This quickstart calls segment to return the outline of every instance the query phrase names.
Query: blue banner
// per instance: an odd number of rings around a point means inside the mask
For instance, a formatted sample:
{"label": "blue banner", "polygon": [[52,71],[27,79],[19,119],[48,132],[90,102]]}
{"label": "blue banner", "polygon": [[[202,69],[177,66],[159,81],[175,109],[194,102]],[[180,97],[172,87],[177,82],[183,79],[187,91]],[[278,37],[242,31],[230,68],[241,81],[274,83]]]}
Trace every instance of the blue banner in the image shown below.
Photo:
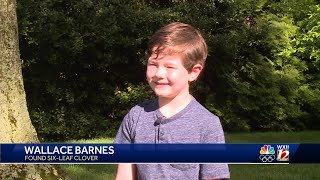
{"label": "blue banner", "polygon": [[52,164],[57,163],[61,164],[66,163],[320,163],[320,144],[55,144],[43,143],[41,144],[0,144],[0,163],[48,163]]}

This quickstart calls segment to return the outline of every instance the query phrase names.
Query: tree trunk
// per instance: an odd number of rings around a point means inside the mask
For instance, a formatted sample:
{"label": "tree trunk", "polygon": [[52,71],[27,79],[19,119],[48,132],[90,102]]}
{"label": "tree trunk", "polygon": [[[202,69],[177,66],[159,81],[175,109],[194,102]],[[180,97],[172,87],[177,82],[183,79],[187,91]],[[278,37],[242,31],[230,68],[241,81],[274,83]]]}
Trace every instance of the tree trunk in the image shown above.
{"label": "tree trunk", "polygon": [[[37,134],[31,122],[27,108],[22,76],[21,64],[19,50],[18,32],[16,10],[16,0],[0,0],[0,143],[25,143],[38,142]],[[0,179],[62,179],[63,177],[55,167],[51,165],[36,165],[32,164],[26,165],[18,164],[2,165],[0,167]]]}

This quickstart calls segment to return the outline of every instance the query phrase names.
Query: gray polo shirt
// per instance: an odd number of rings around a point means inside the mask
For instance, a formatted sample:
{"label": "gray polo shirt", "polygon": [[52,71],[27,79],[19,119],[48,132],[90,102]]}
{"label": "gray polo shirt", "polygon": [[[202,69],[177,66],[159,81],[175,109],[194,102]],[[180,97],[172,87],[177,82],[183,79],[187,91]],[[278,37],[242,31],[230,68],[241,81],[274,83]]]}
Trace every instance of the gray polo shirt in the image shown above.
{"label": "gray polo shirt", "polygon": [[[219,118],[211,113],[193,98],[192,101],[181,111],[169,118],[164,118],[159,109],[158,100],[156,99],[147,101],[139,104],[132,108],[125,117],[119,129],[114,143],[196,143],[224,143],[224,133]],[[227,164],[137,164],[137,178],[143,180],[150,180],[157,179],[161,180],[196,179],[231,178]]]}

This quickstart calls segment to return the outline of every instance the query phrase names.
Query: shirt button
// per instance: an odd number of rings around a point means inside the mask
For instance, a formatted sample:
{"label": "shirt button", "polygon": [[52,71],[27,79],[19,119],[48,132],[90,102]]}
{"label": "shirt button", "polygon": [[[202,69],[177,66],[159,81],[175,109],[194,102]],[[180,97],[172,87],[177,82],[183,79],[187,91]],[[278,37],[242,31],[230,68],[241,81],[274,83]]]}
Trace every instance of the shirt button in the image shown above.
{"label": "shirt button", "polygon": [[163,130],[162,132],[161,130],[160,135],[163,136],[164,134]]}

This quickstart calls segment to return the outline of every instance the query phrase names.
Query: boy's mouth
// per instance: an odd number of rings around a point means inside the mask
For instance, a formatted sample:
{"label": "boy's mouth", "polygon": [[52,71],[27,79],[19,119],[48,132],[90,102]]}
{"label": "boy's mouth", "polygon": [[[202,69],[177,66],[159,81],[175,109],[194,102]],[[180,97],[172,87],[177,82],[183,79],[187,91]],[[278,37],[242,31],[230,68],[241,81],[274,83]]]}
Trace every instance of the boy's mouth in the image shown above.
{"label": "boy's mouth", "polygon": [[154,83],[157,85],[169,85],[169,83],[156,82]]}

